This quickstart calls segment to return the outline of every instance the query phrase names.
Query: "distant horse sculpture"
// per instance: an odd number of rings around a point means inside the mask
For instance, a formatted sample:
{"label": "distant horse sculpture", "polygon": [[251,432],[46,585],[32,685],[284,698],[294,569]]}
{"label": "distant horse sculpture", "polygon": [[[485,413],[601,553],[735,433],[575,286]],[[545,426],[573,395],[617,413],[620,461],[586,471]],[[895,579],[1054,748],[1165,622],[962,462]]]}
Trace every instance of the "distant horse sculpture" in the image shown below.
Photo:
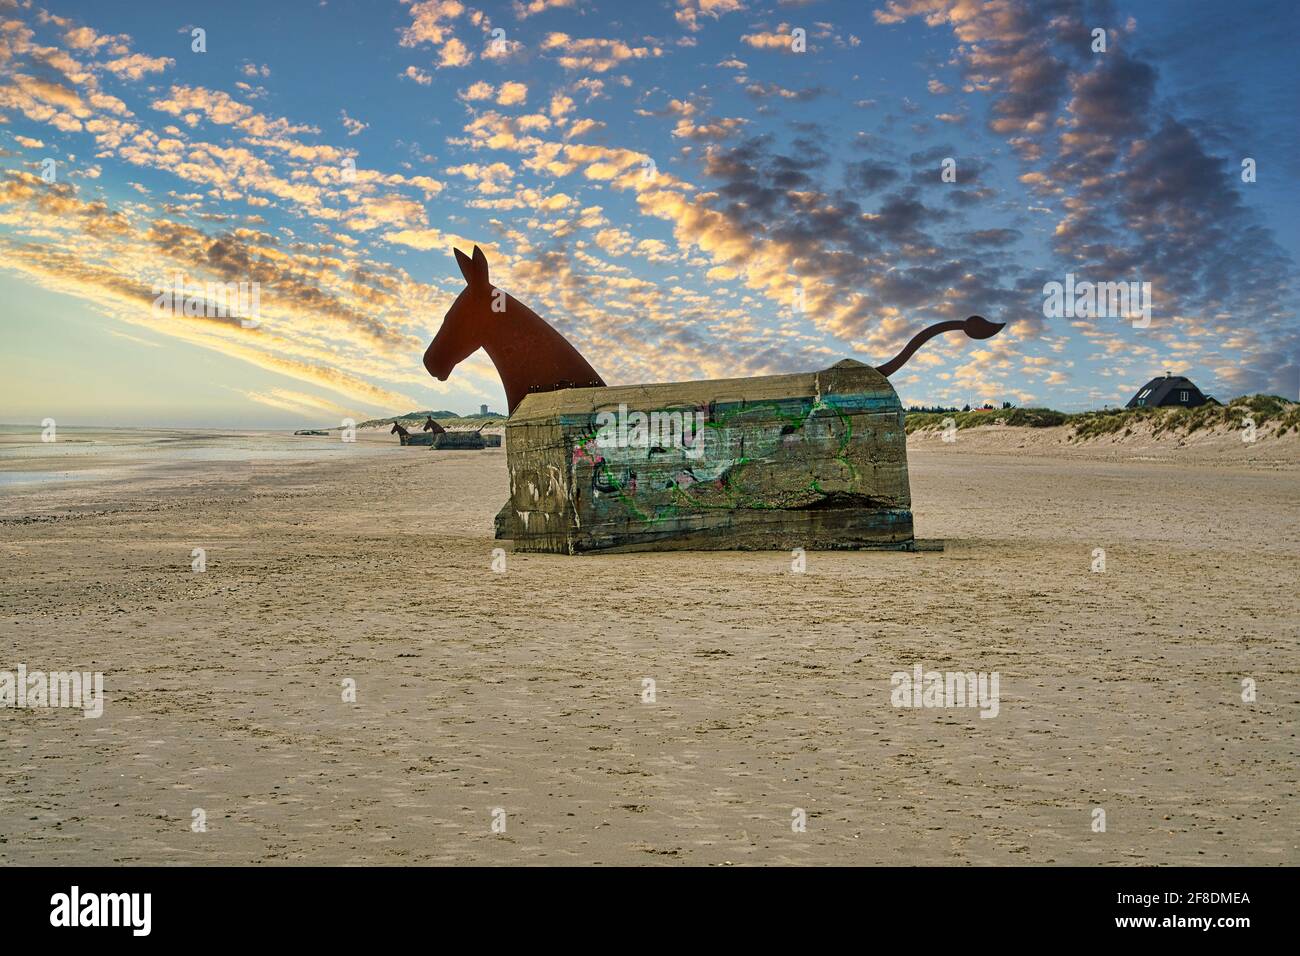
{"label": "distant horse sculpture", "polygon": [[[438,433],[430,434],[413,434],[398,422],[395,422],[389,434],[398,434],[401,446],[415,445],[424,446],[434,446]],[[426,432],[428,431],[426,422]]]}
{"label": "distant horse sculpture", "polygon": [[[604,380],[568,340],[523,303],[491,285],[486,257],[476,244],[471,258],[456,248],[454,254],[467,284],[446,314],[441,327],[422,358],[424,366],[433,377],[445,382],[454,368],[481,347],[487,352],[503,382],[510,415],[528,394],[571,388],[604,387]],[[886,378],[901,368],[926,341],[944,332],[960,330],[973,339],[989,339],[1005,326],[975,315],[966,319],[937,323],[916,334],[896,357],[876,369]]]}
{"label": "distant horse sculpture", "polygon": [[428,415],[421,431],[428,432],[432,432],[435,434],[445,434],[447,430]]}

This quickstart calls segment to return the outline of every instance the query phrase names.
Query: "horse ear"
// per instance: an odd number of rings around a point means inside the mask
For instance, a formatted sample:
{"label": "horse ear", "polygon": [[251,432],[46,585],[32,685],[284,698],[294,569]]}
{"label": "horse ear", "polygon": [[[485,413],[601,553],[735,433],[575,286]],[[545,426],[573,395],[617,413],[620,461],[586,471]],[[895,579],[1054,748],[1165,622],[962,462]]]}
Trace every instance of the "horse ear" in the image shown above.
{"label": "horse ear", "polygon": [[466,255],[457,248],[453,248],[455,257],[463,276],[468,284],[473,284],[474,266],[470,257]]}
{"label": "horse ear", "polygon": [[485,288],[489,285],[489,277],[488,264],[485,255],[479,246],[475,245],[473,251],[472,266],[474,270],[474,281]]}

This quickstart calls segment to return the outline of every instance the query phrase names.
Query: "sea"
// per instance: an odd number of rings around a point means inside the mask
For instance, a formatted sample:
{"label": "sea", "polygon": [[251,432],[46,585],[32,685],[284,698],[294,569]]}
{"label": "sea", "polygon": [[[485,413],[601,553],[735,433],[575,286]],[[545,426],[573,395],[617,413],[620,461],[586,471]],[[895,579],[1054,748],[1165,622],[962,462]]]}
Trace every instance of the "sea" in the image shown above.
{"label": "sea", "polygon": [[363,432],[352,442],[342,441],[340,432],[327,436],[299,436],[290,431],[56,426],[50,430],[36,424],[0,424],[0,514],[15,515],[34,510],[64,509],[120,498],[127,493],[162,493],[168,489],[208,482],[223,484],[245,481],[259,463],[309,463],[388,453],[398,442],[397,437]]}

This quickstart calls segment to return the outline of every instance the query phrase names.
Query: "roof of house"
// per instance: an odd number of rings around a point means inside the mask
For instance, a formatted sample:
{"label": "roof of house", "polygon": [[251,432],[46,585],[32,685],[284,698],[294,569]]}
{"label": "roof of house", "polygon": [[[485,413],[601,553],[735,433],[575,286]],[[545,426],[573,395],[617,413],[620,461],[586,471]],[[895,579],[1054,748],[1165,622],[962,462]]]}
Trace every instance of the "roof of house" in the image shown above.
{"label": "roof of house", "polygon": [[1152,392],[1144,397],[1145,405],[1154,406],[1161,404],[1170,393],[1177,390],[1188,390],[1201,394],[1199,388],[1189,379],[1183,376],[1158,376],[1139,389],[1129,404],[1133,404],[1147,389]]}

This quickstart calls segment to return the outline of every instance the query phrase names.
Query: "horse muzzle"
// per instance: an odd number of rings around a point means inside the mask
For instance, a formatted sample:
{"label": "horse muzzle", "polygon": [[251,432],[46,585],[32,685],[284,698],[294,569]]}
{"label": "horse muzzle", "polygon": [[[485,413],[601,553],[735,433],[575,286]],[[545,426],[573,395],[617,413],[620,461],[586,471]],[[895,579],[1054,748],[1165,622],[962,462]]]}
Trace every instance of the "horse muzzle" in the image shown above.
{"label": "horse muzzle", "polygon": [[438,361],[434,355],[434,346],[432,343],[423,355],[423,364],[430,375],[440,381],[446,381],[449,376],[451,369]]}

